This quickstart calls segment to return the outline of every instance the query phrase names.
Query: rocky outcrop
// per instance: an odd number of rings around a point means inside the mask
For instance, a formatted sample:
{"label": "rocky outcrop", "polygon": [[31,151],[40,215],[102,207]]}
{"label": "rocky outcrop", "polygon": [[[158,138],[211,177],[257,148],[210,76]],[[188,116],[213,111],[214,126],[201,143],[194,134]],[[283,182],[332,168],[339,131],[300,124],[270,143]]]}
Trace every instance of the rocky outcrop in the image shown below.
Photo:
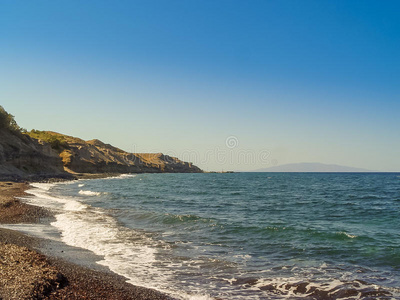
{"label": "rocky outcrop", "polygon": [[14,180],[34,178],[38,177],[42,178],[51,177],[62,177],[66,175],[64,171],[62,163],[57,152],[52,149],[49,144],[40,143],[39,141],[19,132],[17,132],[4,128],[0,128],[0,179],[7,179]]}
{"label": "rocky outcrop", "polygon": [[12,115],[8,113],[0,105],[0,180],[37,180],[56,177],[71,178],[78,173],[141,173],[178,172],[192,173],[203,172],[199,168],[189,163],[181,161],[177,158],[168,156],[161,153],[129,153],[96,139],[88,141],[50,131],[40,131],[34,130],[27,132],[18,126]]}
{"label": "rocky outcrop", "polygon": [[198,173],[203,171],[190,163],[182,161],[177,158],[159,153],[129,153],[96,139],[87,141],[74,137],[60,134],[55,132],[45,131],[40,133],[49,139],[62,141],[56,144],[65,170],[78,173],[159,173],[163,172],[186,173]]}

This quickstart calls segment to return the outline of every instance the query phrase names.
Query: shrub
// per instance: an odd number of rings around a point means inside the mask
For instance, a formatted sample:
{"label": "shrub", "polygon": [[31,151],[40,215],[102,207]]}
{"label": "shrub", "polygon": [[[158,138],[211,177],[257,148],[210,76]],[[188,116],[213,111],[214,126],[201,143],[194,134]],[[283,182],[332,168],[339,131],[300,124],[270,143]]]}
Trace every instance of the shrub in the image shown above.
{"label": "shrub", "polygon": [[21,129],[16,122],[13,115],[9,114],[0,104],[0,129],[8,129],[14,131],[21,131]]}
{"label": "shrub", "polygon": [[51,147],[59,152],[61,152],[65,149],[67,149],[70,147],[64,137],[55,135],[45,131],[42,131],[33,129],[29,132],[27,132],[28,135],[33,138],[42,140],[45,142],[49,143]]}

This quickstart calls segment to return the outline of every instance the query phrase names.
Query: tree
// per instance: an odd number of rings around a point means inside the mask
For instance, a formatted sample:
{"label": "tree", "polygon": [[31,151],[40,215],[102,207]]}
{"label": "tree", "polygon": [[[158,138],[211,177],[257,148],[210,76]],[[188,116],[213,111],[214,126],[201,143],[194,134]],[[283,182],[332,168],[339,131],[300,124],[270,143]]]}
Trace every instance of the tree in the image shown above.
{"label": "tree", "polygon": [[0,129],[5,128],[5,129],[9,129],[13,131],[21,131],[21,129],[16,122],[13,115],[9,114],[0,104]]}

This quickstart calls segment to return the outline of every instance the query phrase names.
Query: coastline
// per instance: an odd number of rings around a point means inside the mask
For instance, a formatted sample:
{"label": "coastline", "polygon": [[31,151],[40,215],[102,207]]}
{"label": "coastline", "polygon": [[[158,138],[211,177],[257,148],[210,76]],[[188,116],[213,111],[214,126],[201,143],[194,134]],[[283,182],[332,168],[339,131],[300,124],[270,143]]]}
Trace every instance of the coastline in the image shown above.
{"label": "coastline", "polygon": [[[42,238],[34,237],[12,230],[0,228],[0,287],[0,299],[7,299],[132,299],[174,299],[169,296],[148,288],[140,287],[127,283],[125,278],[104,268],[78,265],[57,255],[55,251],[65,252],[56,247],[50,245],[50,241]],[[0,181],[0,224],[8,224],[37,223],[43,218],[51,219],[53,215],[48,210],[20,202],[16,197],[24,195],[24,191],[29,188],[29,184],[25,183]]]}

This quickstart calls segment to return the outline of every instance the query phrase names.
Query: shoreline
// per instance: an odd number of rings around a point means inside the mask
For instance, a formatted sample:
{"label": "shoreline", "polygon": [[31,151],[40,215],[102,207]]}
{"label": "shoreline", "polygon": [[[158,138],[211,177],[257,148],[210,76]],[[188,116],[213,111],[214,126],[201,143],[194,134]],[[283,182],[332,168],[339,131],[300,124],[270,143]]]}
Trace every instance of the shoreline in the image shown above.
{"label": "shoreline", "polygon": [[[85,264],[78,264],[71,262],[75,257],[77,248],[61,245],[49,240],[25,234],[15,230],[0,228],[0,299],[117,299],[173,299],[172,297],[152,289],[136,286],[126,282],[126,278],[112,272],[107,268],[94,263],[101,258],[85,250],[79,252],[78,259],[89,259]],[[0,225],[11,224],[23,224],[38,223],[42,220],[52,219],[53,214],[46,209],[26,204],[15,198],[25,195],[24,191],[29,189],[29,184],[25,183],[5,181],[0,181]]]}

